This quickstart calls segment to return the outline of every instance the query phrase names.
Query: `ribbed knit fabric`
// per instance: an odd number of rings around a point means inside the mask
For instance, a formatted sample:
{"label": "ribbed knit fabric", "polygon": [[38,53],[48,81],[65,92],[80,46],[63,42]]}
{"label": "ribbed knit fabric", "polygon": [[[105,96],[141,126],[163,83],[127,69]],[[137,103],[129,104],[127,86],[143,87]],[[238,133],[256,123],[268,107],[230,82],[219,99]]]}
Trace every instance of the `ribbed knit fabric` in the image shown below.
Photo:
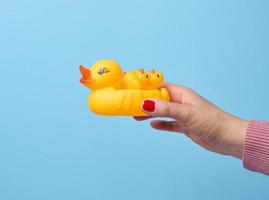
{"label": "ribbed knit fabric", "polygon": [[244,167],[252,171],[259,172],[264,174],[269,175],[269,122],[261,121],[250,121],[248,125],[245,142],[243,152],[243,156],[242,158]]}

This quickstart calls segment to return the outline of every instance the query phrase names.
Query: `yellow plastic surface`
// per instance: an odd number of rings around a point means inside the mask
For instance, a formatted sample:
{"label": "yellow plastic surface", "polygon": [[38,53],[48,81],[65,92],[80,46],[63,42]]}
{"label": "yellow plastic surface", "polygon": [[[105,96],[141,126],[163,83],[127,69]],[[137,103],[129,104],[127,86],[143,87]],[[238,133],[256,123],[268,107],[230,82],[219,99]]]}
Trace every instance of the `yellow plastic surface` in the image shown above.
{"label": "yellow plastic surface", "polygon": [[146,116],[146,114],[142,112],[141,107],[143,100],[152,98],[170,101],[170,97],[168,91],[164,88],[157,89],[158,87],[163,81],[163,76],[161,73],[154,70],[147,72],[141,69],[135,71],[123,72],[119,64],[112,60],[98,60],[91,68],[87,69],[81,65],[80,68],[82,75],[80,82],[93,91],[89,94],[88,103],[89,107],[94,113],[102,115],[119,116]]}

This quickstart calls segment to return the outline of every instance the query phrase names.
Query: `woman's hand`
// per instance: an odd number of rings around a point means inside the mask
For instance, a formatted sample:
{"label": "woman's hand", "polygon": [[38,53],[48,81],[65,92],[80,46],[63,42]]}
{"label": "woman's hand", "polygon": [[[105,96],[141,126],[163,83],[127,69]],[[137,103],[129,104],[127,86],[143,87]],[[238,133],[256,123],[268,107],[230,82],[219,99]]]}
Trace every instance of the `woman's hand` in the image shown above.
{"label": "woman's hand", "polygon": [[142,105],[143,111],[151,117],[134,117],[138,121],[147,119],[153,117],[168,117],[174,119],[173,121],[155,120],[151,121],[151,126],[156,129],[160,130],[176,132],[182,132],[196,143],[208,150],[214,152],[227,155],[230,155],[241,159],[242,157],[243,146],[248,122],[240,119],[225,112],[191,90],[191,89],[181,86],[166,83],[161,86],[164,87],[169,91],[171,98],[171,102],[153,99],[145,100]]}

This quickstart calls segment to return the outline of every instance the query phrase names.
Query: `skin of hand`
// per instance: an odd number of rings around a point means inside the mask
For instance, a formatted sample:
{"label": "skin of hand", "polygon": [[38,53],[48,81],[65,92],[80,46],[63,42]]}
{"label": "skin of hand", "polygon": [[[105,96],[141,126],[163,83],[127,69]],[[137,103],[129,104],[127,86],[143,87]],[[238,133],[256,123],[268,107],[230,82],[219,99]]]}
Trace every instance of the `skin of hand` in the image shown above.
{"label": "skin of hand", "polygon": [[156,129],[159,130],[184,133],[187,136],[193,141],[207,150],[221,154],[233,156],[240,159],[242,158],[243,147],[245,139],[246,131],[248,125],[247,121],[240,119],[222,110],[211,103],[207,100],[196,93],[191,89],[186,87],[168,83],[164,83],[161,87],[165,87],[169,92],[171,97],[171,102],[154,99],[145,100],[142,106],[143,112],[147,113],[150,117],[133,117],[138,121],[156,117],[167,117],[173,119],[172,121],[160,120],[155,120],[151,121],[151,126]]}

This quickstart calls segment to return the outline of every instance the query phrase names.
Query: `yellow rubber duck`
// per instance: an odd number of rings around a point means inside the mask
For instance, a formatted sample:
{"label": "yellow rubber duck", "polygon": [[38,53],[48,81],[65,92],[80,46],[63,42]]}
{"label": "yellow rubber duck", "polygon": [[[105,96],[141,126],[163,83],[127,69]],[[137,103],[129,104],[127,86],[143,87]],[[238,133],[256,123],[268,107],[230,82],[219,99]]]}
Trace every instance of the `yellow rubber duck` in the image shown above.
{"label": "yellow rubber duck", "polygon": [[149,74],[144,71],[144,69],[140,69],[136,71],[130,71],[125,73],[123,79],[123,88],[126,89],[148,89],[150,82],[149,78],[150,78]]}
{"label": "yellow rubber duck", "polygon": [[158,71],[152,70],[148,72],[148,73],[150,77],[150,84],[149,88],[151,89],[158,88],[163,81],[164,81],[164,77],[162,73]]}
{"label": "yellow rubber duck", "polygon": [[146,114],[142,112],[141,108],[141,104],[144,99],[154,98],[166,100],[170,100],[169,93],[165,88],[148,90],[138,89],[124,89],[122,85],[123,85],[124,74],[119,64],[112,60],[100,60],[95,63],[88,69],[81,65],[80,66],[80,71],[82,75],[80,82],[93,91],[89,95],[88,103],[89,107],[94,113],[102,115],[119,116],[146,116]]}

